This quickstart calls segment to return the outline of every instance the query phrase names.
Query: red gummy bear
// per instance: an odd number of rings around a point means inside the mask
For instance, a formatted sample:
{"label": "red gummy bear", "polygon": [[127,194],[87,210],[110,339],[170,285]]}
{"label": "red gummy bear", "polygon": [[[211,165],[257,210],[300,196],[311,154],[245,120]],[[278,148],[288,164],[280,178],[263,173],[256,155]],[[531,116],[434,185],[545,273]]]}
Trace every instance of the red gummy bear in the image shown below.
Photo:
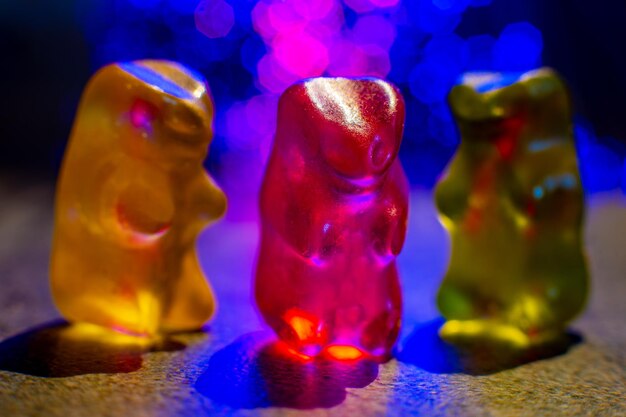
{"label": "red gummy bear", "polygon": [[260,204],[262,223],[255,287],[256,300],[262,316],[284,342],[299,355],[312,356],[323,355],[338,359],[355,359],[363,357],[378,360],[386,360],[398,335],[402,303],[396,259],[405,241],[408,206],[408,183],[397,156],[401,141],[405,114],[404,101],[398,89],[380,79],[315,78],[293,85],[283,93],[279,102],[277,131],[261,189]]}

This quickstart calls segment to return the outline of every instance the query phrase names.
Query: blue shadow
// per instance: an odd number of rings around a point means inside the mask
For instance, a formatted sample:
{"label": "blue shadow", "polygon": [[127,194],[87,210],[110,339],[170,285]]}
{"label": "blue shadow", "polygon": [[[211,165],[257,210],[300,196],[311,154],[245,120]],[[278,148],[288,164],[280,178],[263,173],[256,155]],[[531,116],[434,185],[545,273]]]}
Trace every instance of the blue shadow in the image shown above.
{"label": "blue shadow", "polygon": [[157,345],[144,347],[112,344],[102,340],[71,338],[65,336],[64,332],[71,325],[61,320],[56,320],[26,331],[0,342],[0,370],[39,377],[54,378],[90,374],[104,374],[127,373],[139,370],[142,365],[142,354],[155,351],[165,352],[178,351],[184,349],[185,345],[177,341],[167,340]]}
{"label": "blue shadow", "polygon": [[210,359],[206,370],[196,381],[195,388],[199,393],[209,398],[214,402],[237,409],[249,409],[273,407],[284,407],[298,409],[327,408],[333,407],[345,401],[347,387],[362,388],[374,381],[378,374],[378,364],[370,361],[346,362],[337,362],[319,359],[308,361],[304,361],[285,351],[283,346],[266,333],[258,332],[244,335],[214,354]]}
{"label": "blue shadow", "polygon": [[527,363],[550,358],[564,354],[572,347],[580,343],[583,339],[580,335],[571,332],[565,333],[549,343],[522,350],[513,348],[509,345],[491,340],[477,340],[470,344],[451,344],[439,336],[439,330],[445,321],[442,317],[417,326],[405,341],[395,356],[401,362],[414,365],[428,372],[442,374],[462,373],[472,375],[486,375],[517,367]]}

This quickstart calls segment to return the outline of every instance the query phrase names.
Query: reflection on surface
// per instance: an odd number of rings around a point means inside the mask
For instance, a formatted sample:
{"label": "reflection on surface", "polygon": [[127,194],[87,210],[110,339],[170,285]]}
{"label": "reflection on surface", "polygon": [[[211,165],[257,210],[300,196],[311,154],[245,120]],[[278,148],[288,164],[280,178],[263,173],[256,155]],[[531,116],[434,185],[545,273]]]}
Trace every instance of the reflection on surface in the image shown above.
{"label": "reflection on surface", "polygon": [[517,348],[512,344],[497,339],[487,340],[483,339],[459,341],[454,345],[442,339],[439,334],[439,330],[444,323],[444,319],[439,318],[418,326],[404,342],[397,355],[398,360],[402,362],[415,365],[429,372],[436,373],[464,373],[472,375],[485,375],[516,367],[534,361],[551,358],[565,353],[573,346],[583,341],[580,335],[572,333],[564,334],[548,343],[524,349]]}
{"label": "reflection on surface", "polygon": [[61,321],[55,321],[22,333],[0,342],[0,370],[42,377],[63,377],[99,373],[127,373],[141,369],[143,353],[154,351],[175,351],[184,349],[185,345],[179,342],[169,340],[148,342],[144,339],[133,337],[90,325],[71,325]]}
{"label": "reflection on surface", "polygon": [[195,389],[213,401],[235,408],[263,408],[272,406],[305,409],[322,407],[329,408],[342,403],[346,397],[346,387],[362,388],[374,381],[378,374],[378,364],[367,360],[342,362],[323,359],[312,359],[292,354],[282,345],[266,333],[259,332],[246,334],[213,355],[209,361],[207,370],[196,380]]}

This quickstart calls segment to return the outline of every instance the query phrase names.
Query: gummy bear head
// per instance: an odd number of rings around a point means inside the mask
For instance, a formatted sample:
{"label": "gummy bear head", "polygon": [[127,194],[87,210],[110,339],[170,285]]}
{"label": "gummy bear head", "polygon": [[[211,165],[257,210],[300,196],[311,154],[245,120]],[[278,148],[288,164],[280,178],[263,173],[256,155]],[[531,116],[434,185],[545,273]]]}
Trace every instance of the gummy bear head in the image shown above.
{"label": "gummy bear head", "polygon": [[[109,116],[105,122],[121,130],[117,140],[121,141],[120,146],[135,158],[144,159],[170,168],[184,166],[189,162],[201,163],[205,156],[212,137],[213,107],[207,85],[203,78],[187,68],[174,62],[154,60],[142,60],[111,65],[103,68],[95,78],[108,78],[107,82],[93,83],[101,89],[90,92],[98,108]],[[105,138],[112,141],[117,138]]]}
{"label": "gummy bear head", "polygon": [[493,144],[507,159],[515,152],[522,151],[536,138],[546,137],[567,136],[570,123],[570,112],[568,96],[564,84],[554,72],[546,68],[522,73],[467,73],[462,76],[460,84],[454,87],[449,94],[449,103],[460,129],[462,138],[474,141],[482,141]]}
{"label": "gummy bear head", "polygon": [[315,78],[297,84],[286,91],[281,101],[286,100],[291,105],[279,109],[279,119],[284,111],[300,112],[301,136],[306,143],[306,147],[321,156],[323,161],[339,175],[347,179],[357,181],[375,179],[388,170],[398,153],[402,136],[405,109],[402,97],[397,89],[384,81],[371,78],[354,79],[340,78]]}

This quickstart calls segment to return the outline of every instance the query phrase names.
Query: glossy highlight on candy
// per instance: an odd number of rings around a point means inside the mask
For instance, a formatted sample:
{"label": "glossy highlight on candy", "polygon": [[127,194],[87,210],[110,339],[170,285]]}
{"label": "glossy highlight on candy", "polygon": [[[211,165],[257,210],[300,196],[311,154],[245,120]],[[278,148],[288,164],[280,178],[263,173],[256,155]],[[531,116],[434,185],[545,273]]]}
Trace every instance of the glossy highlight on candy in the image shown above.
{"label": "glossy highlight on candy", "polygon": [[570,320],[582,310],[588,291],[588,274],[582,246],[583,195],[572,132],[570,108],[566,87],[555,73],[545,68],[523,74],[472,73],[464,75],[463,82],[452,89],[449,100],[463,140],[436,189],[435,196],[442,222],[450,234],[452,250],[449,268],[438,294],[438,307],[448,321],[441,330],[442,337],[473,339],[474,338],[503,339],[518,347],[546,341],[561,334]]}
{"label": "glossy highlight on candy", "polygon": [[52,293],[59,311],[70,321],[95,324],[134,335],[153,335],[165,331],[179,331],[199,328],[212,316],[215,306],[214,296],[200,268],[195,251],[196,236],[208,223],[222,217],[227,202],[223,193],[202,167],[212,135],[213,104],[205,81],[189,69],[170,61],[145,60],[105,66],[91,79],[82,97],[57,186],[54,234],[50,273]]}
{"label": "glossy highlight on candy", "polygon": [[398,334],[402,305],[396,258],[403,246],[407,226],[408,184],[397,156],[402,136],[405,110],[402,96],[393,86],[379,79],[314,78],[294,85],[285,91],[279,102],[277,131],[261,188],[260,203],[262,225],[255,284],[255,297],[262,316],[288,346],[304,357],[323,355],[339,360],[355,360],[362,358],[387,359]]}

